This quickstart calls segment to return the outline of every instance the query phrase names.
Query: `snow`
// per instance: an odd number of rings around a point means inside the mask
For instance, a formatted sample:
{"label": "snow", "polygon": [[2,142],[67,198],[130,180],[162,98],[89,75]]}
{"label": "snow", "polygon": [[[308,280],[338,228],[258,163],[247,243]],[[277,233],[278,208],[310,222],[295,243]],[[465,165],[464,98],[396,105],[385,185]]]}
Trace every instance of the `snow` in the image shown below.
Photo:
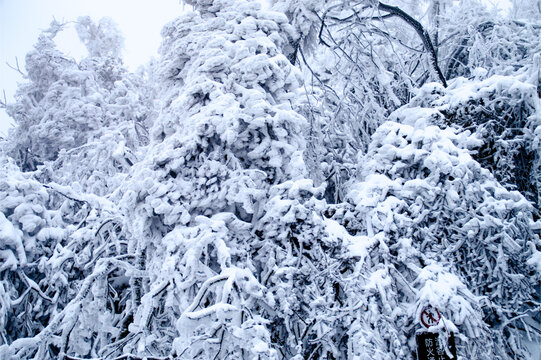
{"label": "snow", "polygon": [[359,263],[362,264],[369,255],[369,250],[378,242],[377,238],[373,238],[366,236],[352,236],[347,232],[345,228],[335,221],[330,219],[324,219],[325,223],[326,229],[331,239],[339,239],[343,241],[348,250],[348,256],[357,257],[359,258]]}
{"label": "snow", "polygon": [[[129,354],[134,357],[301,359],[305,358],[408,359],[415,357],[415,334],[422,329],[419,313],[427,306],[437,307],[443,318],[432,330],[443,338],[454,331],[462,359],[527,358],[525,336],[534,334],[541,270],[540,220],[536,220],[536,183],[539,174],[540,108],[532,62],[536,46],[526,37],[522,61],[510,50],[509,60],[494,52],[493,61],[481,56],[481,45],[512,49],[509,32],[501,35],[501,44],[486,44],[481,26],[504,27],[500,21],[478,22],[488,16],[472,4],[441,3],[440,35],[459,33],[438,45],[443,69],[453,77],[446,88],[431,81],[424,54],[409,52],[416,46],[405,27],[384,18],[386,38],[371,28],[375,7],[307,0],[281,0],[266,4],[241,0],[189,0],[192,9],[164,27],[160,57],[138,73],[128,73],[119,57],[121,38],[110,20],[79,19],[77,27],[90,55],[80,61],[71,60],[53,46],[58,24],[46,30],[29,56],[28,81],[20,87],[19,99],[8,109],[21,125],[0,149],[0,357],[45,359],[63,354],[99,359]],[[449,27],[458,19],[467,20],[467,31]],[[337,19],[357,14],[367,21]],[[405,8],[417,16],[414,4]],[[512,70],[517,61],[523,68]]]}
{"label": "snow", "polygon": [[541,251],[534,251],[528,260],[527,259],[527,264],[532,267],[536,269],[537,272],[541,273]]}
{"label": "snow", "polygon": [[[11,268],[11,270],[15,270],[20,265],[25,265],[27,261],[26,254],[22,240],[22,232],[14,227],[11,222],[7,220],[3,213],[0,213],[0,239],[4,247],[11,247],[11,250],[2,250],[2,255],[3,263],[2,268]],[[15,254],[12,252],[15,251]]]}

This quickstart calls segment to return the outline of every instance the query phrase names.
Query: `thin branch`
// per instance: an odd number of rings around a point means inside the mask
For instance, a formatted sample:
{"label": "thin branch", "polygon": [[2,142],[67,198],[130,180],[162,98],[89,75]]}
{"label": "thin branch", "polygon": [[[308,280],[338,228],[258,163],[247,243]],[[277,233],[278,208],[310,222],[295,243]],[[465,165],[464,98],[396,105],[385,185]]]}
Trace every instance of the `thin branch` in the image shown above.
{"label": "thin branch", "polygon": [[314,12],[317,17],[318,17],[321,22],[321,26],[319,31],[318,36],[319,39],[322,44],[328,47],[330,47],[330,45],[325,42],[322,37],[323,29],[325,28],[325,24],[324,17],[323,18],[319,16],[320,15],[316,12]]}
{"label": "thin branch", "polygon": [[13,70],[19,73],[23,78],[27,78],[27,75],[22,72],[19,65],[18,58],[16,57],[15,56],[16,66],[13,66],[6,62],[6,65]]}
{"label": "thin branch", "polygon": [[104,220],[97,230],[95,232],[94,236],[97,236],[101,231],[104,226],[111,222],[113,222],[117,221],[117,223],[118,225],[121,221],[119,219],[115,218],[111,218]]}
{"label": "thin branch", "polygon": [[7,99],[5,90],[3,88],[3,100],[4,101],[0,100],[0,108],[6,108],[7,106]]}
{"label": "thin branch", "polygon": [[31,279],[27,277],[25,273],[21,270],[20,271],[19,269],[18,274],[22,280],[26,283],[28,287],[36,291],[40,297],[49,302],[52,303],[55,301],[49,297],[45,294],[43,292],[37,283],[36,283]]}
{"label": "thin branch", "polygon": [[403,41],[396,37],[382,30],[375,26],[371,28],[370,27],[368,31],[380,34],[390,40],[396,41],[398,43],[402,46],[412,51],[419,53],[423,53],[425,52],[422,48],[420,49],[416,49],[404,43]]}
{"label": "thin branch", "polygon": [[225,332],[226,331],[222,329],[221,337],[220,339],[220,343],[218,351],[215,356],[214,359],[215,360],[217,360],[222,350],[223,343]]}
{"label": "thin branch", "polygon": [[385,19],[390,18],[394,16],[393,14],[388,14],[380,16],[375,16],[363,17],[355,16],[359,13],[357,12],[353,12],[355,13],[345,18],[329,17],[329,19],[339,22],[348,21],[354,18],[361,21],[379,20],[381,21]]}
{"label": "thin branch", "polygon": [[77,199],[68,195],[64,193],[58,189],[48,185],[49,184],[43,184],[43,187],[55,191],[59,194],[65,197],[70,200],[80,203],[90,205],[86,200]]}

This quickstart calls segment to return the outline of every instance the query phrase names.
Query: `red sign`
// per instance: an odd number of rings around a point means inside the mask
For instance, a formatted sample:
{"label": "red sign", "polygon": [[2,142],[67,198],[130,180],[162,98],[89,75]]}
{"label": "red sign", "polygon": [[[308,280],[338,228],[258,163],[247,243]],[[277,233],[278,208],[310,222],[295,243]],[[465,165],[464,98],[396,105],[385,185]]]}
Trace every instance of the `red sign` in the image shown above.
{"label": "red sign", "polygon": [[424,326],[428,328],[434,326],[438,324],[441,318],[441,316],[437,308],[433,307],[429,305],[422,310],[421,315],[421,322]]}

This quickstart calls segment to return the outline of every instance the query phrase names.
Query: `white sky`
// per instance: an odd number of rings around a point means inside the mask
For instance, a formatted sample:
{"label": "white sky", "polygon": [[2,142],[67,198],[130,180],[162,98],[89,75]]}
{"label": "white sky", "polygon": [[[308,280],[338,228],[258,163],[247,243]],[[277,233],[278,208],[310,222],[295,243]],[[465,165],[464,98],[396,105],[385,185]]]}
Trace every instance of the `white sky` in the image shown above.
{"label": "white sky", "polygon": [[[41,30],[46,29],[54,17],[59,21],[74,21],[79,16],[89,15],[96,21],[105,16],[111,17],[118,25],[125,38],[124,63],[132,70],[147,62],[151,56],[155,56],[161,40],[160,32],[163,25],[173,19],[181,13],[182,7],[179,0],[0,0],[0,95],[3,100],[1,89],[5,91],[8,102],[13,101],[13,96],[17,87],[17,82],[24,80],[17,72],[9,68],[6,62],[14,66],[16,57],[20,66],[24,71],[24,59],[27,52],[31,50]],[[57,44],[63,52],[79,60],[87,51],[79,42],[76,34],[72,27],[57,36]],[[11,121],[3,109],[0,109],[0,136],[5,136],[10,125]],[[482,0],[488,4],[498,4],[499,8],[508,9],[511,0]]]}
{"label": "white sky", "polygon": [[[161,39],[160,32],[163,26],[181,13],[183,8],[179,0],[0,0],[0,95],[3,101],[2,90],[5,91],[8,102],[13,101],[13,96],[17,87],[17,82],[23,81],[22,76],[7,66],[6,62],[14,66],[17,57],[20,67],[24,72],[24,59],[27,52],[32,49],[41,30],[46,29],[54,17],[57,21],[74,21],[79,16],[91,16],[95,22],[105,16],[111,17],[117,24],[125,39],[123,58],[126,65],[132,70],[147,62],[152,56],[156,56]],[[68,29],[59,34],[56,39],[57,44],[61,51],[79,60],[87,51],[79,41],[72,24]],[[5,136],[11,120],[2,108],[0,111],[0,136]]]}

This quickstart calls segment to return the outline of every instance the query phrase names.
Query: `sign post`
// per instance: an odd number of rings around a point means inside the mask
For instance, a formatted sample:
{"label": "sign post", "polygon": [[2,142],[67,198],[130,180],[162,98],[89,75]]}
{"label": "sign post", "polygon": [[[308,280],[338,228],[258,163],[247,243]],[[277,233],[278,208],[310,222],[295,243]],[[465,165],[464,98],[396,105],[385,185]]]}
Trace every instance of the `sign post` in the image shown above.
{"label": "sign post", "polygon": [[[446,339],[447,346],[445,347],[440,343],[439,334],[434,332],[422,331],[416,335],[418,360],[457,360],[455,341],[453,332],[451,333],[448,339]],[[441,319],[441,315],[437,309],[429,305],[422,310],[421,315],[421,323],[427,328],[438,325]]]}

